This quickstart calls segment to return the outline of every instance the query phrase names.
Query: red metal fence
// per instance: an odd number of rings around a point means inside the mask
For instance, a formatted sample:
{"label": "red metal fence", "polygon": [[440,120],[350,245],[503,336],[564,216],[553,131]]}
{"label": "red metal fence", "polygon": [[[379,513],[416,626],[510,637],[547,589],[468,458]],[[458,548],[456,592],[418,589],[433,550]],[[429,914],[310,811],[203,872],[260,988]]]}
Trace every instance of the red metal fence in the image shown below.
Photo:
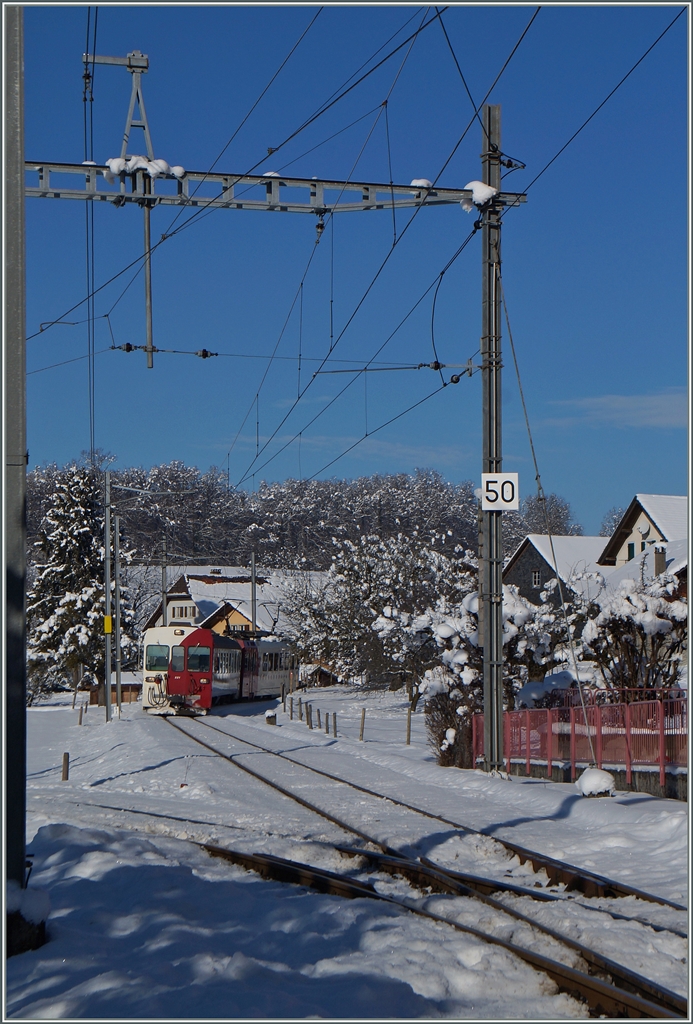
{"label": "red metal fence", "polygon": [[[585,710],[576,706],[547,709],[529,709],[504,713],[504,756],[509,773],[512,761],[524,760],[528,775],[532,761],[546,763],[549,776],[554,762],[570,763],[572,779],[576,778],[576,764],[593,762],[592,746],[597,767],[604,765],[625,765],[627,785],[631,783],[632,767],[638,765],[659,766],[660,784],[664,787],[666,766],[687,766],[687,699],[673,699],[662,701],[641,701],[623,704],[586,706]],[[484,736],[483,715],[473,715],[473,738],[474,760],[483,758]]]}

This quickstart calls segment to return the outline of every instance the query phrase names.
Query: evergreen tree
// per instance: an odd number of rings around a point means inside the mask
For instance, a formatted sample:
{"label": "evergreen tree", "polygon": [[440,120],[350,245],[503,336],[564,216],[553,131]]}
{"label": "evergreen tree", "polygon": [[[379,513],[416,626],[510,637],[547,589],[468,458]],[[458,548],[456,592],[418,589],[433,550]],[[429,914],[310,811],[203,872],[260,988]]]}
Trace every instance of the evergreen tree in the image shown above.
{"label": "evergreen tree", "polygon": [[[104,679],[105,646],[103,632],[103,618],[105,609],[103,473],[92,466],[72,463],[55,476],[55,488],[40,525],[38,538],[34,546],[34,578],[27,602],[28,638],[28,702],[32,703],[66,680],[76,687],[80,677],[88,683]],[[124,661],[137,650],[131,637],[132,611],[126,590],[121,589],[121,644]],[[120,555],[126,563],[131,554],[127,549]]]}

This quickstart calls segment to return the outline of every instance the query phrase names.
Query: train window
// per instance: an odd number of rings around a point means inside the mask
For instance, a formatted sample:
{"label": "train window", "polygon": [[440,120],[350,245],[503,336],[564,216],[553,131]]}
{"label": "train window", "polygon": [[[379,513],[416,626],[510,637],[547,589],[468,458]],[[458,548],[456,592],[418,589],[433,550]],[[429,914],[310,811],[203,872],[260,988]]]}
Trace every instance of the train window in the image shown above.
{"label": "train window", "polygon": [[168,645],[147,645],[145,655],[145,662],[146,670],[152,671],[161,670],[168,670],[169,654],[169,649]]}
{"label": "train window", "polygon": [[184,669],[184,648],[181,646],[173,646],[171,653],[171,670],[177,672],[182,672]]}
{"label": "train window", "polygon": [[208,672],[210,669],[210,648],[207,646],[192,646],[188,648],[188,671]]}

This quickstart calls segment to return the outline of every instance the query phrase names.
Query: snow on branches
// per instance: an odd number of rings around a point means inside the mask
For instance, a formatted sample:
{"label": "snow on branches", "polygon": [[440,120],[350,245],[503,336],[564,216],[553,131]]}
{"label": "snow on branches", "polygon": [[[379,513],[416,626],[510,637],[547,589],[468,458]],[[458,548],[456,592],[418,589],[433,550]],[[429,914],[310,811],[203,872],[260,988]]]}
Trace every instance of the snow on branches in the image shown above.
{"label": "snow on branches", "polygon": [[[96,468],[73,463],[55,476],[53,493],[47,499],[34,550],[34,576],[27,602],[28,641],[28,702],[32,703],[46,695],[56,686],[67,682],[76,687],[80,677],[88,683],[104,677],[103,615],[105,610],[103,476]],[[121,644],[125,659],[137,649],[131,634],[132,612],[126,588],[121,588]],[[120,546],[123,563],[128,561],[130,553],[126,546]]]}

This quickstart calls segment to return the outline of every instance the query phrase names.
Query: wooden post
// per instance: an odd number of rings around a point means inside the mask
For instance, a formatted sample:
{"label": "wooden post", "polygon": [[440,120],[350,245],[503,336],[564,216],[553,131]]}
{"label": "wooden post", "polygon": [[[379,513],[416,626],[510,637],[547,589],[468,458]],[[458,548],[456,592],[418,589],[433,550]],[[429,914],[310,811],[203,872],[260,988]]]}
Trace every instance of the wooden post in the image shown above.
{"label": "wooden post", "polygon": [[317,726],[320,731],[322,729],[321,718],[321,714],[320,709],[317,709]]}
{"label": "wooden post", "polygon": [[329,736],[329,712],[325,712],[325,731],[328,736]]}
{"label": "wooden post", "polygon": [[291,696],[290,699],[290,720],[293,720],[293,696]]}
{"label": "wooden post", "polygon": [[333,712],[333,737],[337,739],[337,716],[336,712]]}
{"label": "wooden post", "polygon": [[406,745],[410,745],[411,739],[411,707],[409,707],[407,711],[407,718],[406,741]]}
{"label": "wooden post", "polygon": [[306,717],[308,728],[312,731],[313,727],[312,720],[312,707],[308,702],[306,705]]}
{"label": "wooden post", "polygon": [[303,722],[303,707],[302,698],[300,697],[299,696],[298,701],[299,720]]}
{"label": "wooden post", "polygon": [[364,732],[366,709],[364,708],[362,709],[361,718],[359,739],[362,742],[364,738]]}
{"label": "wooden post", "polygon": [[78,725],[82,726],[83,722],[83,705],[81,705],[79,711],[79,716]]}
{"label": "wooden post", "polygon": [[69,778],[69,752],[64,752],[62,760],[62,781],[67,781]]}
{"label": "wooden post", "polygon": [[656,705],[658,710],[659,722],[659,755],[660,777],[660,785],[664,790],[666,781],[665,772],[665,744],[664,711],[664,703],[660,700]]}

